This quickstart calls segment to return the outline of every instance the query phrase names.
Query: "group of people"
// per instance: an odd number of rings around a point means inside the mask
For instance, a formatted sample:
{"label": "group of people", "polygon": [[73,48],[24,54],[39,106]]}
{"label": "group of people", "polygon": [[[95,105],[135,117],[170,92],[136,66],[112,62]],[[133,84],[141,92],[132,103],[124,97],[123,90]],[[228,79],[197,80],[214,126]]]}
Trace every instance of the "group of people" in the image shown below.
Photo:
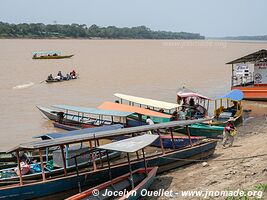
{"label": "group of people", "polygon": [[66,76],[63,76],[61,71],[58,72],[57,76],[53,77],[53,76],[51,73],[48,77],[47,80],[68,80],[77,78],[77,74],[76,74],[75,70],[73,70],[68,74],[67,72]]}

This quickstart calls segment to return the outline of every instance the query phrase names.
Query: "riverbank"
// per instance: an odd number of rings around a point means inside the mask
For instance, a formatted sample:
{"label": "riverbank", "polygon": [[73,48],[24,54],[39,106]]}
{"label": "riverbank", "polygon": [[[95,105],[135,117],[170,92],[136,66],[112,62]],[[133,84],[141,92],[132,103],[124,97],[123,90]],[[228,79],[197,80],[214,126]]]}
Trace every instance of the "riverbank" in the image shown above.
{"label": "riverbank", "polygon": [[[150,189],[155,191],[160,189],[171,190],[175,192],[186,191],[229,191],[242,190],[246,191],[253,190],[257,190],[260,184],[265,184],[265,189],[266,190],[267,178],[267,156],[262,156],[245,159],[237,159],[221,161],[222,160],[232,158],[240,158],[258,155],[266,154],[267,144],[267,121],[265,117],[260,117],[251,119],[238,128],[238,133],[233,146],[234,147],[223,149],[220,141],[218,144],[214,156],[207,161],[207,163],[200,163],[185,167],[184,169],[178,169],[162,175],[158,176]],[[204,197],[181,197],[181,194],[176,194],[171,197],[171,199],[204,199]],[[161,200],[170,199],[170,197],[154,197],[148,199],[157,199]],[[226,197],[209,197],[205,199],[226,199]],[[267,195],[265,190],[261,199],[266,199]]]}

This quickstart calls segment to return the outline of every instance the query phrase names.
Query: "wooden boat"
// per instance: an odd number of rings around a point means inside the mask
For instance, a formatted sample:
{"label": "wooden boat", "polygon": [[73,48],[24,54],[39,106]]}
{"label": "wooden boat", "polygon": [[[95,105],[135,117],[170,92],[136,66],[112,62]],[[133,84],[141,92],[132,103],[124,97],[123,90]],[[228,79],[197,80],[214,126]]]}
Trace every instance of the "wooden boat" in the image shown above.
{"label": "wooden boat", "polygon": [[[71,173],[67,173],[65,165],[64,168],[64,175],[56,178],[48,179],[44,171],[44,167],[42,167],[42,176],[43,180],[30,183],[25,183],[22,176],[20,176],[20,184],[10,185],[11,186],[0,187],[0,195],[2,199],[10,199],[11,197],[15,199],[26,199],[44,197],[49,198],[53,196],[55,198],[59,197],[62,198],[67,197],[78,192],[78,188],[93,187],[102,183],[110,180],[110,173],[113,179],[129,172],[129,166],[128,162],[121,161],[123,162],[113,164],[109,166],[103,166],[92,165],[96,167],[92,170],[86,171],[79,170],[77,174]],[[143,133],[149,131],[163,129],[167,129],[179,126],[185,126],[189,124],[202,122],[209,119],[203,119],[199,120],[174,121],[158,124],[141,126],[110,131],[104,131],[94,135],[90,134],[86,135],[86,134],[57,139],[32,142],[19,145],[7,152],[17,152],[17,156],[20,151],[26,150],[42,149],[59,146],[62,150],[66,144],[78,143],[86,141],[93,141],[98,139],[108,138],[123,135],[133,135],[137,133]],[[202,159],[211,156],[214,152],[217,142],[213,140],[206,140],[201,143],[182,149],[177,149],[170,151],[161,146],[161,152],[158,151],[158,148],[155,148],[155,152],[151,154],[147,152],[146,158],[147,168],[151,167],[158,166],[158,174],[190,163],[195,159]],[[137,139],[134,146],[132,141],[126,141],[122,142],[124,146],[135,147],[139,147],[141,142],[147,142],[151,143],[158,137],[155,135],[142,135],[143,137]],[[132,171],[144,167],[143,162],[138,154],[137,159],[132,159],[131,164]],[[41,167],[43,163],[41,159]],[[134,137],[128,139],[134,139]],[[19,160],[18,155],[17,158]]]}
{"label": "wooden boat", "polygon": [[[7,168],[0,170],[0,186],[8,185],[10,184],[19,183],[19,178],[15,171],[16,167],[17,168],[17,163],[15,167]],[[59,176],[64,174],[64,170],[63,167],[62,167],[55,165],[52,170],[45,170],[45,175],[50,178]],[[42,178],[42,173],[40,172],[31,172],[22,176],[25,181],[31,181],[41,180]],[[95,154],[95,161],[96,163],[105,162],[107,159],[106,152],[103,151],[101,152],[95,150],[95,152],[91,152]],[[83,169],[88,167],[92,165],[92,160],[87,160],[89,161],[79,163],[78,166],[79,169]],[[112,159],[118,158],[121,154],[118,152],[109,152],[109,158]],[[66,167],[66,171],[69,172],[73,172],[77,169],[75,165],[70,165]],[[100,152],[101,154],[101,159],[100,156]],[[40,163],[37,164],[40,166]]]}
{"label": "wooden boat", "polygon": [[[121,94],[116,93],[115,96],[120,98],[120,102],[125,101],[129,101],[129,105],[133,105],[135,109],[134,104],[144,104],[151,109],[157,111],[162,110],[166,112],[170,112],[174,110],[178,111],[179,116],[178,120],[180,120],[208,117],[209,104],[211,99],[205,96],[195,92],[186,88],[180,88],[177,93],[177,98],[178,104],[174,104],[166,102],[159,102],[156,100],[149,99],[138,97]],[[191,135],[195,136],[216,137],[223,134],[223,128],[206,124],[191,124],[188,125]],[[189,102],[190,98],[194,98],[196,103],[196,111],[194,115],[191,115],[192,112],[188,112],[189,114],[187,115],[186,109],[190,109]],[[175,130],[181,133],[187,133],[187,127],[182,128],[176,128]],[[101,108],[105,107],[101,105],[97,108]],[[111,106],[105,108],[107,108],[112,109],[112,106]],[[182,110],[178,110],[178,108],[181,109]],[[157,109],[153,108],[157,107]],[[170,122],[170,117],[169,120]]]}
{"label": "wooden boat", "polygon": [[[233,118],[232,121],[234,121],[235,125],[237,125],[243,121],[242,115],[243,113],[243,106],[241,105],[241,101],[243,98],[243,92],[239,90],[233,90],[215,100],[215,106],[214,117],[212,121],[208,124],[219,126],[225,126],[226,122],[231,118]],[[234,106],[230,106],[230,102],[233,102]],[[225,105],[223,105],[223,100],[226,100]],[[217,102],[220,101],[220,104],[218,108]]]}
{"label": "wooden boat", "polygon": [[[175,142],[172,142],[172,137],[169,135],[161,135],[160,138],[159,138],[151,144],[152,146],[161,147],[161,143],[160,142],[162,141],[162,144],[164,148],[177,149],[185,148],[185,147],[196,143],[201,141],[204,138],[202,137],[190,137],[190,138],[187,136],[173,136],[173,141]],[[160,140],[161,138],[161,141]]]}
{"label": "wooden boat", "polygon": [[59,59],[70,58],[74,56],[75,55],[61,55],[61,52],[33,52],[33,56],[32,59]]}
{"label": "wooden boat", "polygon": [[[143,189],[148,189],[151,184],[155,178],[158,167],[147,168],[146,158],[144,148],[153,142],[158,136],[152,135],[143,135],[117,142],[100,146],[99,149],[118,151],[122,152],[127,154],[129,169],[129,173],[127,173],[114,179],[110,170],[110,174],[109,176],[110,180],[102,184],[89,189],[85,191],[77,194],[66,199],[68,200],[91,199],[103,199],[101,200],[114,198],[125,199],[138,199]],[[132,165],[130,161],[130,153],[139,152],[137,151],[142,150],[143,156],[143,167],[132,171]],[[107,192],[114,192],[115,189],[116,193],[121,192],[123,194],[118,196],[112,195],[106,195]],[[99,193],[97,196],[93,191],[98,189]],[[130,144],[125,146],[125,143]],[[108,167],[110,168],[110,162]]]}
{"label": "wooden boat", "polygon": [[[222,136],[224,128],[225,127],[213,125],[210,124],[200,123],[198,124],[192,124],[188,126],[190,133],[190,135],[195,136],[199,136],[212,138],[216,138]],[[176,128],[174,129],[175,131],[180,133],[187,134],[187,128],[185,127],[181,127],[183,128]]]}
{"label": "wooden boat", "polygon": [[[141,196],[141,191],[145,189],[148,189],[153,182],[155,178],[157,170],[157,167],[149,168],[148,167],[147,172],[147,174],[144,168],[141,168],[133,171],[132,174],[134,185],[136,185],[130,192],[128,188],[131,188],[130,173],[127,173],[123,175],[109,181],[97,186],[82,192],[68,198],[65,200],[78,200],[83,199],[100,200],[109,199],[113,197],[111,196],[106,196],[104,195],[107,191],[114,192],[114,188],[116,188],[116,191],[119,192],[121,191],[123,194],[127,194],[119,197],[120,200],[129,199],[134,200],[132,199],[137,199]],[[96,189],[101,192],[96,196],[92,193]]]}
{"label": "wooden boat", "polygon": [[78,77],[78,75],[74,77],[72,77],[69,79],[63,79],[65,78],[61,79],[56,79],[48,80],[47,78],[46,83],[56,83],[68,81],[77,79]]}
{"label": "wooden boat", "polygon": [[236,89],[241,90],[244,94],[244,100],[267,101],[267,81],[266,77],[267,71],[267,49],[263,49],[253,53],[237,59],[227,63],[232,65],[232,69],[231,88],[232,90]]}
{"label": "wooden boat", "polygon": [[97,127],[105,125],[117,124],[121,124],[127,126],[128,121],[128,117],[134,113],[130,112],[122,112],[118,111],[104,110],[93,108],[82,107],[76,106],[56,105],[51,106],[57,109],[53,109],[37,106],[37,108],[49,119],[59,123],[53,124],[59,128],[68,130],[72,128],[70,127],[74,125],[74,129],[81,128]]}

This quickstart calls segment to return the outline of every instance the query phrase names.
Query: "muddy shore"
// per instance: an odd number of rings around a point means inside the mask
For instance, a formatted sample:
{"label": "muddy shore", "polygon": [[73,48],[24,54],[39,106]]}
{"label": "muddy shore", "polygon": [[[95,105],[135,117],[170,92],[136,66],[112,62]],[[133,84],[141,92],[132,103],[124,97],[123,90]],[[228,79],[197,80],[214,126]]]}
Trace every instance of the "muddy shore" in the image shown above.
{"label": "muddy shore", "polygon": [[[157,177],[150,189],[153,191],[157,191],[160,189],[171,190],[179,193],[168,197],[164,196],[158,197],[147,197],[141,199],[157,199],[161,200],[170,199],[204,199],[204,197],[182,197],[179,191],[218,191],[251,190],[255,190],[255,187],[261,184],[267,184],[267,156],[262,156],[243,159],[235,159],[258,155],[262,155],[267,153],[267,120],[264,116],[247,120],[244,124],[238,127],[238,134],[235,138],[233,147],[223,149],[220,140],[213,156],[207,160],[207,163],[199,162],[183,168],[177,169]],[[207,199],[226,199],[226,197],[215,196],[206,198]],[[263,194],[262,199],[267,199],[266,190]],[[224,159],[235,158],[232,160],[224,160]]]}

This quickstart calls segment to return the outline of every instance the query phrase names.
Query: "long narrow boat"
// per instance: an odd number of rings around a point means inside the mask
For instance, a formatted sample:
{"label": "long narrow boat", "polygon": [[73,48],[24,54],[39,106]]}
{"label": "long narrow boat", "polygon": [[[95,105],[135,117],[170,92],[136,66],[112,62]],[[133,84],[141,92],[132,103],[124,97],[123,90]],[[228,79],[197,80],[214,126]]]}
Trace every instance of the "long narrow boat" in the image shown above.
{"label": "long narrow boat", "polygon": [[96,127],[106,125],[110,125],[115,123],[119,123],[127,127],[128,120],[128,116],[132,115],[132,112],[123,112],[106,110],[102,110],[94,108],[81,107],[77,106],[59,105],[51,106],[57,109],[53,109],[37,106],[37,107],[47,118],[55,122],[56,120],[55,127],[70,130],[72,125],[75,129]]}
{"label": "long narrow boat", "polygon": [[32,59],[59,59],[70,58],[74,56],[73,54],[71,55],[61,55],[61,52],[58,52],[53,51],[49,52],[33,52],[33,56]]}
{"label": "long narrow boat", "polygon": [[[156,176],[157,168],[158,167],[154,167],[152,168],[148,168],[146,173],[145,168],[140,168],[132,172],[132,176],[135,187],[130,192],[128,188],[131,188],[130,173],[127,173],[123,175],[102,184],[94,187],[82,192],[68,198],[65,200],[78,200],[83,199],[98,200],[111,199],[112,195],[108,196],[104,193],[114,193],[114,187],[116,190],[116,192],[120,192],[122,194],[126,194],[124,195],[118,196],[120,200],[130,199],[132,200],[137,199],[140,197],[142,190],[147,189],[148,189],[153,182]],[[97,195],[97,196],[93,193],[96,189],[99,191],[99,195]]]}
{"label": "long narrow boat", "polygon": [[[51,179],[45,175],[44,168],[42,167],[42,176],[43,180],[32,183],[24,183],[22,175],[20,178],[20,184],[12,185],[4,187],[0,187],[0,196],[4,199],[25,199],[43,197],[49,198],[52,196],[56,198],[62,198],[78,192],[77,187],[79,181],[81,188],[87,187],[93,187],[97,185],[110,180],[109,175],[111,172],[113,178],[115,178],[129,172],[129,166],[127,162],[122,161],[121,163],[113,163],[110,167],[106,166],[96,166],[95,170],[83,171],[79,171],[79,179],[77,175],[72,173],[67,173],[66,168],[64,166],[65,176]],[[101,139],[124,135],[131,135],[143,133],[149,131],[157,130],[159,132],[160,129],[167,129],[179,126],[185,126],[194,123],[200,123],[211,119],[202,119],[200,120],[196,120],[176,121],[163,123],[116,130],[100,132],[94,136],[91,134],[86,135],[86,134],[50,140],[39,141],[21,144],[10,150],[7,152],[17,152],[17,156],[20,151],[37,149],[41,150],[47,148],[59,146],[62,150],[65,145],[87,141],[94,141],[97,139]],[[169,151],[162,146],[161,147],[161,152],[159,152],[157,147],[154,149],[154,153],[150,151],[146,152],[147,158],[146,157],[147,167],[151,167],[158,166],[158,174],[187,164],[192,163],[194,159],[198,160],[211,156],[214,152],[217,142],[213,140],[206,140],[201,143],[182,149]],[[139,156],[131,161],[132,171],[143,167],[143,162]],[[124,145],[129,145],[131,143],[124,143]],[[64,156],[62,156],[64,164]],[[43,161],[40,165],[43,166]]]}
{"label": "long narrow boat", "polygon": [[[117,198],[121,200],[130,199],[138,199],[141,194],[142,190],[149,188],[155,178],[158,167],[147,168],[146,158],[144,148],[151,144],[159,136],[151,135],[144,135],[131,138],[122,141],[104,145],[99,147],[100,149],[116,151],[119,151],[127,154],[129,169],[129,173],[127,173],[114,179],[110,170],[110,180],[102,184],[79,193],[75,195],[68,198],[67,200],[93,199],[103,200],[106,199],[111,199]],[[132,165],[130,161],[130,153],[134,153],[139,151],[142,150],[143,156],[143,167],[132,171]],[[114,193],[114,189],[117,195],[105,195],[108,193]],[[99,193],[97,196],[94,192],[96,189]],[[130,144],[125,146],[125,143]]]}
{"label": "long narrow boat", "polygon": [[[197,103],[197,109],[198,111],[197,118],[204,117],[208,117],[208,111],[210,98],[200,94],[194,92],[186,88],[180,88],[177,93],[177,99],[180,99],[178,104],[167,103],[167,102],[160,103],[156,100],[132,96],[121,94],[116,93],[115,96],[121,98],[121,102],[124,100],[129,101],[129,105],[133,105],[134,108],[134,103],[139,104],[143,103],[151,109],[154,109],[156,105],[158,108],[154,110],[160,111],[158,109],[160,108],[166,111],[174,110],[178,111],[180,121],[188,118],[188,116],[186,116],[186,112],[183,110],[190,107],[186,106],[190,98],[194,98]],[[190,132],[193,136],[202,136],[215,138],[223,134],[223,128],[215,126],[209,123],[210,124],[192,124],[188,125]],[[187,133],[187,127],[177,129],[175,130],[181,133]],[[105,104],[98,107],[99,108],[104,108],[112,110],[112,106],[105,106]],[[190,118],[194,118],[197,116],[190,116]],[[182,110],[177,110],[181,108]],[[203,102],[203,104],[199,103]],[[114,109],[116,109],[115,107],[114,105]]]}
{"label": "long narrow boat", "polygon": [[78,75],[74,77],[72,77],[69,79],[50,79],[52,80],[47,79],[46,82],[47,83],[56,83],[68,81],[74,80],[78,78]]}

